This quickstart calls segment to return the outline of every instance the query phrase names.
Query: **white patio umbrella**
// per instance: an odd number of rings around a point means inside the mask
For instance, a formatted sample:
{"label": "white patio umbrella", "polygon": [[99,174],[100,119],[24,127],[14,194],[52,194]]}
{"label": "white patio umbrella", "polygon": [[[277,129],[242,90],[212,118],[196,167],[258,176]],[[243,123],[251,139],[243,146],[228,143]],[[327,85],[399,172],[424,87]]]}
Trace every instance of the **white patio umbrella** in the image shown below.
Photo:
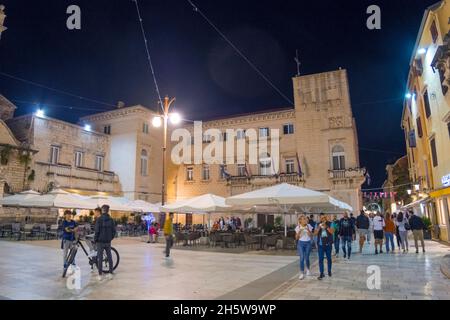
{"label": "white patio umbrella", "polygon": [[104,205],[108,205],[110,208],[110,210],[131,212],[135,211],[132,207],[128,206],[128,203],[124,203],[122,198],[120,197],[104,196],[98,195],[94,195],[96,196],[90,196],[86,201],[90,203],[95,207],[100,207]]}
{"label": "white patio umbrella", "polygon": [[22,207],[31,207],[52,208],[89,209],[93,209],[96,207],[87,201],[73,195],[61,189],[56,189],[46,194],[35,196],[21,202],[20,205]]}
{"label": "white patio umbrella", "polygon": [[23,201],[27,200],[40,195],[41,194],[37,192],[32,190],[27,190],[11,196],[4,197],[4,198],[0,200],[0,205],[5,206],[20,206]]}
{"label": "white patio umbrella", "polygon": [[[304,212],[312,212],[316,210],[323,212],[332,212],[336,210],[342,211],[347,210],[352,211],[352,207],[347,204],[332,197],[324,193],[292,185],[285,183],[229,197],[225,200],[226,204],[244,207],[255,206],[275,206],[285,214],[292,209],[298,209]],[[285,237],[287,234],[287,230],[286,219],[284,219],[285,227]]]}
{"label": "white patio umbrella", "polygon": [[160,211],[160,206],[156,204],[153,204],[149,202],[142,200],[134,200],[126,203],[126,205],[138,212],[144,212],[159,213]]}
{"label": "white patio umbrella", "polygon": [[167,205],[160,207],[161,212],[173,212],[189,213],[208,214],[209,218],[209,225],[212,223],[210,222],[211,216],[211,212],[221,212],[229,210],[232,206],[225,204],[225,198],[212,194],[206,194],[189,199],[183,199]]}

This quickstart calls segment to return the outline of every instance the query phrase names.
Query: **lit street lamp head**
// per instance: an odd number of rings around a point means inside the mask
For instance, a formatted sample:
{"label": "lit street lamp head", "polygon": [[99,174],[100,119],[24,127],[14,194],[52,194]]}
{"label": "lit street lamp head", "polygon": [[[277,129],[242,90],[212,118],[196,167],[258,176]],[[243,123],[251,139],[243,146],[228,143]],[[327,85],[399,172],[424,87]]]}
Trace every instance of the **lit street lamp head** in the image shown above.
{"label": "lit street lamp head", "polygon": [[181,121],[181,116],[177,113],[171,113],[169,116],[170,122],[175,125],[180,123]]}
{"label": "lit street lamp head", "polygon": [[162,120],[160,116],[155,116],[152,120],[152,125],[157,128],[161,126],[162,124]]}

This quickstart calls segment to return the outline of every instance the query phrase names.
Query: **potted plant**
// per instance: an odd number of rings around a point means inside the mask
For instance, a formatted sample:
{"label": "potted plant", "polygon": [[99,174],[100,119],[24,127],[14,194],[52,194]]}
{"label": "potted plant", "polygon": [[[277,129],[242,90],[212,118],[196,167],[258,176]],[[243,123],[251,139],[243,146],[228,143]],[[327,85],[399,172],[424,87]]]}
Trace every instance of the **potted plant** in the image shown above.
{"label": "potted plant", "polygon": [[431,239],[431,228],[432,224],[430,218],[426,217],[427,216],[422,216],[422,220],[425,226],[424,233],[424,239],[432,240]]}

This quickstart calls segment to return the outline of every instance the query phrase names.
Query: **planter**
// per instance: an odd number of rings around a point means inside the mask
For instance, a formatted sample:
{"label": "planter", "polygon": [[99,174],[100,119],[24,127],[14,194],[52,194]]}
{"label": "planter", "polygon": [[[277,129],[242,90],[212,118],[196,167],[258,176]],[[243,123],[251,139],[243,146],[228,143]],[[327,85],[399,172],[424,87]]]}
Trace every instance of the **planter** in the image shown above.
{"label": "planter", "polygon": [[430,240],[432,239],[431,232],[430,230],[424,230],[424,239],[426,240]]}

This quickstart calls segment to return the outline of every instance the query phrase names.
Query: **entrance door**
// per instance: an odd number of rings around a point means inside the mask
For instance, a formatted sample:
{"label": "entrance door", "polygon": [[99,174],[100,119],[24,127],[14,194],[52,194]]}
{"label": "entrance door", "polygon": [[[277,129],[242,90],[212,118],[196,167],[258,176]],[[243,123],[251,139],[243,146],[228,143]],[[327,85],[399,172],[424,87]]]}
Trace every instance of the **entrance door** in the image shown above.
{"label": "entrance door", "polygon": [[258,228],[262,228],[266,223],[266,215],[264,214],[257,214],[257,226]]}
{"label": "entrance door", "polygon": [[268,215],[267,218],[267,224],[272,225],[274,225],[274,215]]}

